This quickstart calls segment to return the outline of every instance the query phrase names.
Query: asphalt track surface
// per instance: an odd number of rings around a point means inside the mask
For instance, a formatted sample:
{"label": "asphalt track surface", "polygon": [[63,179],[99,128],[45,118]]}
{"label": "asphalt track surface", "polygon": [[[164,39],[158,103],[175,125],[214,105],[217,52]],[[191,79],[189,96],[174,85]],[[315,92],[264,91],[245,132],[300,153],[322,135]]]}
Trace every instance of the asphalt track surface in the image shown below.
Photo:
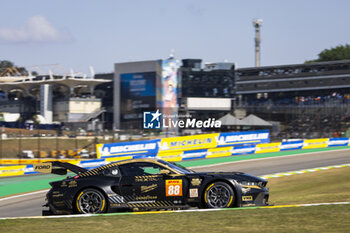
{"label": "asphalt track surface", "polygon": [[[343,150],[328,151],[294,155],[259,159],[254,160],[230,162],[221,164],[208,165],[204,167],[197,167],[192,169],[199,172],[206,171],[240,171],[259,176],[268,174],[298,170],[312,168],[350,163],[350,149]],[[45,191],[38,191],[30,194],[22,195],[16,195],[15,198],[12,197],[0,199],[0,217],[41,216],[42,205],[45,203]]]}

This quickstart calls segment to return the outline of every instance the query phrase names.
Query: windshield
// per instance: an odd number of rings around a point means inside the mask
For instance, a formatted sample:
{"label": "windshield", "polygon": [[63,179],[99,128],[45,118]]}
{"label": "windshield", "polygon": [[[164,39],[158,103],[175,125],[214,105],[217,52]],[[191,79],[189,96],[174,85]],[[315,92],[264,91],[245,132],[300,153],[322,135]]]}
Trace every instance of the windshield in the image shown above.
{"label": "windshield", "polygon": [[195,173],[191,170],[186,168],[181,165],[171,162],[163,161],[164,160],[160,160],[158,161],[168,166],[173,169],[182,174],[188,174]]}

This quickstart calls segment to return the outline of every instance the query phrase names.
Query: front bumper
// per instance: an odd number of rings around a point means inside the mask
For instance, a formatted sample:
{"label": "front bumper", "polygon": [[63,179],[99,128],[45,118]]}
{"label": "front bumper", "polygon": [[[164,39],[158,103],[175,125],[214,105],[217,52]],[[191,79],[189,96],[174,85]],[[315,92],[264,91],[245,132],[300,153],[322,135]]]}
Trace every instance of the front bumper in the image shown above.
{"label": "front bumper", "polygon": [[242,207],[247,206],[265,206],[269,205],[269,191],[268,189],[264,187],[265,188],[252,188],[248,190],[243,188],[242,190],[247,192],[242,192],[241,201],[241,205]]}

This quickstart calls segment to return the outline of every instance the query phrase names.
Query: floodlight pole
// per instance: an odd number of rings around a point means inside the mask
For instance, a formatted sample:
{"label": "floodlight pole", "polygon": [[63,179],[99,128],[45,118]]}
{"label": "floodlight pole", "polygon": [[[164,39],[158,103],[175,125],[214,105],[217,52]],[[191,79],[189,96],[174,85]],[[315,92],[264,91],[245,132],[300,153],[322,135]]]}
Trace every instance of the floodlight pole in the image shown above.
{"label": "floodlight pole", "polygon": [[254,20],[253,21],[253,25],[255,29],[255,66],[258,67],[260,66],[260,44],[261,40],[260,33],[260,27],[262,26],[262,22],[264,22],[260,19],[256,19]]}

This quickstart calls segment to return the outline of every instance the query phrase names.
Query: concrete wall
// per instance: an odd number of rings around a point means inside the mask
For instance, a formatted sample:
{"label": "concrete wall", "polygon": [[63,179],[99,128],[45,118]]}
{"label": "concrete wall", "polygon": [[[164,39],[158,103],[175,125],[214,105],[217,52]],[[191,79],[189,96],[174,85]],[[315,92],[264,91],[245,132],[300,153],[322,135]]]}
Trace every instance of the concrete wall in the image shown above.
{"label": "concrete wall", "polygon": [[76,100],[71,100],[69,103],[69,112],[72,113],[91,113],[96,111],[100,109],[101,107],[101,102],[100,100],[96,101],[97,100],[92,101],[88,101],[86,100],[82,101]]}
{"label": "concrete wall", "polygon": [[[53,105],[54,117],[54,121],[56,121],[69,122],[72,114],[74,115],[83,117],[84,115],[92,113],[100,109],[101,109],[102,104],[101,99],[87,99],[71,98],[68,100],[56,101]],[[74,119],[75,121],[79,119]]]}

